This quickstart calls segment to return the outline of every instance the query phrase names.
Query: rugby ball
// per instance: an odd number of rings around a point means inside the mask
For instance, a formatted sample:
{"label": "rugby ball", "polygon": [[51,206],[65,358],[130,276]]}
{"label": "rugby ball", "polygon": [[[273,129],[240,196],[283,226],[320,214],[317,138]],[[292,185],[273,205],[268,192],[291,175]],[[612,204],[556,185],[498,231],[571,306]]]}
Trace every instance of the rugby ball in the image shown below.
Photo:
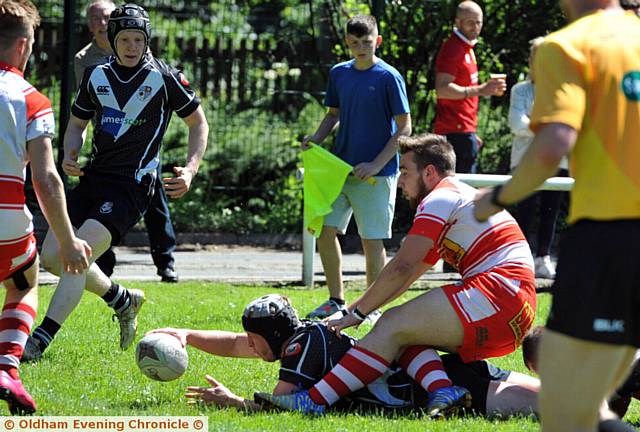
{"label": "rugby ball", "polygon": [[145,376],[158,381],[169,381],[174,380],[182,376],[188,365],[188,355],[186,349],[182,347],[180,341],[174,336],[164,333],[154,333],[146,336],[141,339],[137,345],[135,354],[138,367]]}

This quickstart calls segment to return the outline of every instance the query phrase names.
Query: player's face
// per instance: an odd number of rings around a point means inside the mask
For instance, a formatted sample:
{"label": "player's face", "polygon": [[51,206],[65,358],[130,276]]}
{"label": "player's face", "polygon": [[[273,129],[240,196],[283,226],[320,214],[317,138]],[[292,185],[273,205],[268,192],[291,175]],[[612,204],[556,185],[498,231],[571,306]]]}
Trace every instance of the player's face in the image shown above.
{"label": "player's face", "polygon": [[414,161],[414,152],[408,152],[403,154],[400,161],[400,176],[398,182],[398,186],[403,192],[404,197],[408,200],[411,208],[415,210],[420,203],[428,193],[428,190],[423,180],[422,175]]}
{"label": "player's face", "polygon": [[456,26],[465,37],[470,40],[474,40],[478,38],[481,32],[483,25],[483,16],[481,11],[470,11],[462,14],[456,20]]}
{"label": "player's face", "polygon": [[113,5],[106,3],[98,3],[91,8],[88,12],[88,26],[89,30],[93,35],[96,41],[101,48],[106,49],[110,46],[107,36],[107,26],[110,14],[114,8]]}
{"label": "player's face", "polygon": [[272,362],[276,360],[276,358],[267,342],[261,335],[251,332],[247,332],[249,345],[257,355],[265,361]]}
{"label": "player's face", "polygon": [[383,39],[376,33],[370,34],[359,37],[349,34],[348,33],[345,39],[346,43],[354,59],[359,63],[368,63],[372,62],[377,48]]}
{"label": "player's face", "polygon": [[124,66],[129,67],[134,67],[139,63],[144,53],[145,43],[145,37],[141,31],[126,30],[119,33],[116,39],[116,49],[118,56],[118,62]]}

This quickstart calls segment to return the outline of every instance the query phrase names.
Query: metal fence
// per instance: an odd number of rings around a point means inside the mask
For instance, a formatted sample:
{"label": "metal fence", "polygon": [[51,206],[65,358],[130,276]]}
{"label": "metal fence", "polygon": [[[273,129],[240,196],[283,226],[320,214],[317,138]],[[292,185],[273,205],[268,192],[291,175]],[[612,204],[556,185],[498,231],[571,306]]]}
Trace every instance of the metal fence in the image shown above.
{"label": "metal fence", "polygon": [[[153,31],[150,46],[154,55],[183,70],[201,97],[211,126],[210,147],[205,157],[210,173],[222,173],[207,180],[210,188],[243,188],[256,182],[248,178],[250,172],[230,174],[220,163],[238,163],[259,156],[263,165],[276,167],[295,162],[295,155],[291,150],[292,144],[304,130],[319,121],[323,109],[306,111],[307,116],[300,121],[299,115],[309,103],[319,107],[328,69],[335,60],[332,49],[336,42],[337,32],[327,24],[326,15],[332,13],[331,2],[301,1],[297,2],[228,0],[213,2],[199,0],[169,1],[139,1],[150,13]],[[75,93],[69,57],[65,58],[65,52],[74,54],[91,40],[84,12],[88,1],[43,0],[36,1],[43,19],[37,34],[32,57],[28,66],[27,77],[51,99],[58,112],[60,131],[64,130],[70,101]],[[165,138],[165,165],[179,163],[185,155],[186,131],[180,122],[173,122]]]}

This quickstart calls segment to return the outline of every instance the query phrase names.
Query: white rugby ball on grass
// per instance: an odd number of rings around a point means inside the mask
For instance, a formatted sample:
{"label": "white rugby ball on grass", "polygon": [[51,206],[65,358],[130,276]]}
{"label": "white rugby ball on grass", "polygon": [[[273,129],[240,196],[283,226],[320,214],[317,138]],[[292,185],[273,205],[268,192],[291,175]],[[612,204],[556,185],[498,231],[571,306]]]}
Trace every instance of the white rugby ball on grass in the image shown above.
{"label": "white rugby ball on grass", "polygon": [[182,376],[188,365],[188,353],[177,338],[171,335],[164,333],[155,333],[143,337],[139,342],[136,348],[136,361],[138,366],[143,374],[152,379],[159,381],[169,381],[174,380]]}

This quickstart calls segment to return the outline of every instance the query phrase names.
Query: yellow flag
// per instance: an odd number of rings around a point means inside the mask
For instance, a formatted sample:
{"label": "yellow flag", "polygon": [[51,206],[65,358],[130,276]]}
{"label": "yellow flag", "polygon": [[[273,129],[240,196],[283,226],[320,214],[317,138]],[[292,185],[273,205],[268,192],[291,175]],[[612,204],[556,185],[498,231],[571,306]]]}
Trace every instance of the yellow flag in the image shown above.
{"label": "yellow flag", "polygon": [[304,227],[310,231],[314,236],[319,237],[324,223],[324,216],[331,213],[333,204],[341,192],[347,177],[353,167],[328,151],[312,143],[311,148],[302,152],[304,171]]}

